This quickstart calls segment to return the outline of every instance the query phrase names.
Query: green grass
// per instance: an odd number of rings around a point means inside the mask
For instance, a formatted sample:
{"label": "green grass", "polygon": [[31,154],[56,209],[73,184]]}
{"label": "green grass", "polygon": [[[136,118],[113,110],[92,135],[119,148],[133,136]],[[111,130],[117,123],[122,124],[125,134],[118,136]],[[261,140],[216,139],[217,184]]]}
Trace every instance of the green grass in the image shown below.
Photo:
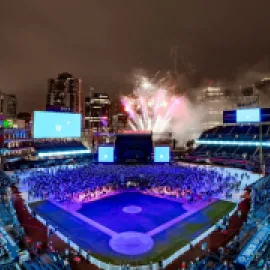
{"label": "green grass", "polygon": [[189,224],[185,226],[185,229],[188,234],[191,234],[203,228],[204,227],[202,223],[198,223],[200,224]]}
{"label": "green grass", "polygon": [[[212,225],[216,223],[220,218],[224,216],[235,208],[236,204],[232,202],[224,201],[221,200],[212,205],[211,209],[208,209],[205,214],[212,222]],[[205,210],[207,210],[206,208]]]}

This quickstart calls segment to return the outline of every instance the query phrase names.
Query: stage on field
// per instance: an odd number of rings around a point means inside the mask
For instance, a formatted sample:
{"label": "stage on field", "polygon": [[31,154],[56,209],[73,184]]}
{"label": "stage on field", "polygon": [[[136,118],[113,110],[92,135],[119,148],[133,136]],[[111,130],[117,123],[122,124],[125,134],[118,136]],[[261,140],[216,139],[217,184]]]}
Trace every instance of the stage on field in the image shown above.
{"label": "stage on field", "polygon": [[167,257],[198,236],[205,231],[235,207],[235,203],[219,200],[208,202],[201,202],[189,204],[179,200],[164,198],[138,192],[123,192],[81,205],[73,203],[69,205],[50,201],[46,201],[30,204],[31,208],[70,239],[84,249],[88,250],[92,255],[106,262],[117,264],[129,261],[131,263],[139,260],[142,263],[154,262]]}

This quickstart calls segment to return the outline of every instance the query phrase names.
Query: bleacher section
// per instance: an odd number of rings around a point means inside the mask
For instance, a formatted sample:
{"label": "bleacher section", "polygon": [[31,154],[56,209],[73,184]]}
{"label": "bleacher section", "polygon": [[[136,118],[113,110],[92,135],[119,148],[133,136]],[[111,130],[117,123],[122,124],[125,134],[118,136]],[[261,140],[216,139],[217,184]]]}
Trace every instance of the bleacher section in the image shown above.
{"label": "bleacher section", "polygon": [[269,244],[270,238],[270,226],[264,226],[259,229],[259,230],[253,237],[249,243],[245,246],[239,255],[236,260],[236,262],[243,265],[247,268],[251,263],[253,260],[255,256],[261,249],[264,245],[265,243]]}
{"label": "bleacher section", "polygon": [[[16,213],[12,205],[10,190],[9,188],[10,184],[10,180],[8,176],[4,172],[0,171],[0,241],[1,239],[0,246],[0,269],[14,269],[14,265],[15,265],[14,261],[18,256],[19,248],[18,243],[23,235],[23,231],[21,228],[17,218]],[[9,236],[12,235],[13,237]]]}
{"label": "bleacher section", "polygon": [[[232,140],[237,140],[241,141],[246,140],[250,141],[254,140],[259,139],[260,127],[259,129],[259,126],[252,125],[254,126],[248,125],[240,125],[236,126],[218,126],[214,129],[210,129],[202,133],[202,134],[199,139],[206,139],[225,140],[227,139]],[[265,139],[269,139],[270,126],[268,125],[262,125],[262,136],[263,140]]]}
{"label": "bleacher section", "polygon": [[270,219],[270,209],[269,205],[270,201],[270,176],[261,179],[257,182],[253,184],[252,189],[252,207],[249,216],[248,222],[241,231],[239,235],[245,230],[251,230],[247,225],[253,226],[256,230],[252,237],[241,250],[235,261],[235,262],[243,265],[249,269],[261,269],[270,262],[270,227],[269,223]]}
{"label": "bleacher section", "polygon": [[[51,253],[47,253],[39,255],[38,254],[34,254],[30,257],[28,252],[23,244],[23,240],[25,236],[24,231],[20,225],[14,207],[13,208],[11,189],[12,180],[2,171],[0,171],[0,270],[17,270],[21,269],[42,270],[58,270],[71,269],[69,266],[64,264],[64,260],[57,254]],[[25,259],[20,262],[22,255]],[[25,256],[26,253],[29,256]]]}
{"label": "bleacher section", "polygon": [[241,230],[224,248],[220,248],[217,255],[215,254],[208,256],[202,261],[196,262],[196,266],[188,267],[186,269],[242,269],[254,270],[261,269],[269,269],[270,263],[270,224],[269,226],[270,218],[270,210],[269,206],[270,196],[270,177],[263,177],[251,187],[251,193],[252,197],[251,210],[249,213],[247,221],[243,225]]}
{"label": "bleacher section", "polygon": [[56,254],[50,253],[46,253],[48,254],[45,254],[41,257],[39,256],[34,259],[33,260],[24,262],[22,265],[25,270],[59,270],[63,269],[67,270],[71,270],[70,266],[64,264],[64,262],[61,257],[60,257]]}
{"label": "bleacher section", "polygon": [[261,137],[260,134],[260,127],[255,125],[220,126],[208,130],[202,133],[198,140],[196,141],[197,145],[196,149],[186,158],[190,160],[203,159],[207,159],[212,161],[222,163],[223,159],[226,164],[245,164],[248,166],[257,166],[260,160],[260,138],[262,139],[263,145],[263,159],[266,164],[270,162],[270,125],[265,124],[261,126]]}
{"label": "bleacher section", "polygon": [[0,171],[0,226],[12,228],[13,232],[14,235],[20,237],[23,233],[23,231],[21,230],[19,222],[16,215],[16,212],[12,204],[10,188],[10,180],[8,176],[2,171]]}

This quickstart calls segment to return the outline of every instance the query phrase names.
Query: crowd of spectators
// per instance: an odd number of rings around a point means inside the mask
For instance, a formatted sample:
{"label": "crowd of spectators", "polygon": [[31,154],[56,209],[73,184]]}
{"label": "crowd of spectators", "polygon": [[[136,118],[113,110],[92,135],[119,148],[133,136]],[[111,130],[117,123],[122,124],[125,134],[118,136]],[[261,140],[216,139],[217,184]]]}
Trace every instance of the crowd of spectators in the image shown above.
{"label": "crowd of spectators", "polygon": [[248,173],[234,174],[222,170],[207,168],[172,165],[168,166],[164,165],[142,165],[138,166],[134,165],[130,166],[118,165],[100,165],[89,164],[82,166],[64,166],[32,170],[26,177],[20,176],[19,177],[23,183],[28,185],[29,195],[29,199],[52,199],[60,201],[71,200],[87,201],[98,198],[102,195],[124,189],[134,186],[139,189],[147,192],[187,199],[189,202],[201,200],[209,200],[222,194],[230,196],[234,190],[238,190],[242,180],[249,177]]}

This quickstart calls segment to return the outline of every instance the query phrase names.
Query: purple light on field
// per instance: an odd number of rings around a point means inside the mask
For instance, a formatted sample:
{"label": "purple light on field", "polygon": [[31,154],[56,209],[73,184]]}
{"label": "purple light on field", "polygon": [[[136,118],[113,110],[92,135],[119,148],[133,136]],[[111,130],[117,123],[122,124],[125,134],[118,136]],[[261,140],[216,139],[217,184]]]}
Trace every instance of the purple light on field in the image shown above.
{"label": "purple light on field", "polygon": [[148,251],[152,249],[154,242],[152,238],[146,234],[130,231],[131,232],[126,232],[118,234],[112,237],[109,243],[110,246],[115,252],[120,253],[126,255],[139,255]]}
{"label": "purple light on field", "polygon": [[136,214],[141,212],[142,210],[142,208],[134,205],[131,205],[123,208],[123,212],[130,214]]}

